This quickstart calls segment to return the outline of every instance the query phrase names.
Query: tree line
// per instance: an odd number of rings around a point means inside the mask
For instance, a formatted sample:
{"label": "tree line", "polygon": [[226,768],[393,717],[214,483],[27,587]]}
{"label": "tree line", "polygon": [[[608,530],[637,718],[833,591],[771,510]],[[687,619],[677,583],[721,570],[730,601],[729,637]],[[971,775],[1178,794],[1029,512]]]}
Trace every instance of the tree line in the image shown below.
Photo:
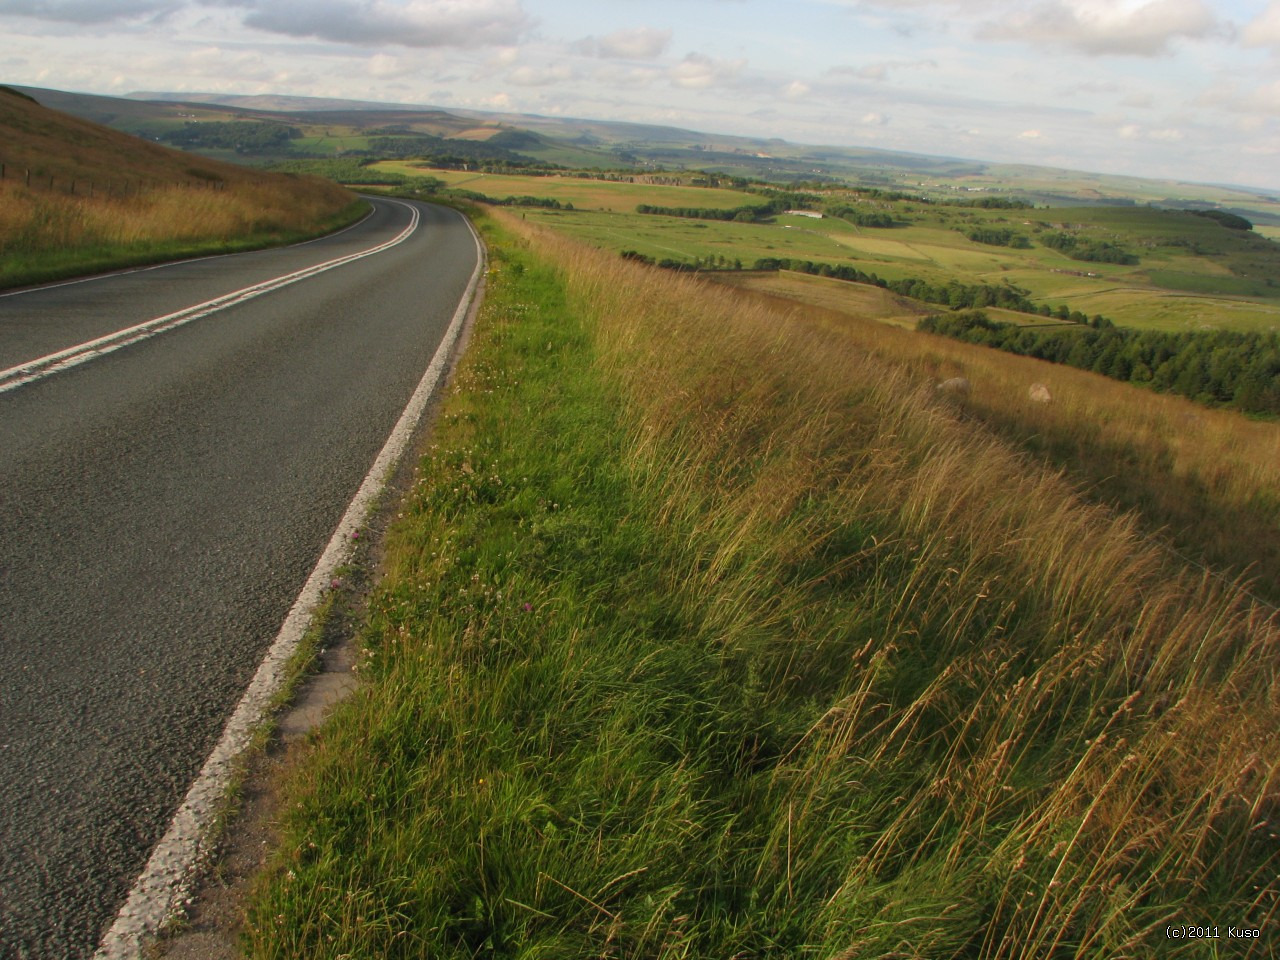
{"label": "tree line", "polygon": [[916,325],[919,330],[1095,372],[1122,381],[1148,385],[1159,391],[1181,395],[1204,403],[1232,407],[1249,413],[1280,414],[1280,334],[1273,332],[1201,331],[1167,332],[1103,326],[1053,330],[1031,329],[992,320],[981,310],[923,317]]}
{"label": "tree line", "polygon": [[1029,299],[1029,291],[1011,284],[966,284],[953,280],[946,283],[934,283],[918,278],[888,280],[846,264],[832,264],[784,258],[761,258],[755,262],[753,269],[761,271],[787,270],[877,286],[905,296],[955,309],[990,307],[998,307],[1032,314],[1051,315],[1049,305],[1037,305]]}
{"label": "tree line", "polygon": [[641,204],[636,207],[637,214],[668,216],[693,219],[742,222],[755,222],[777,214],[789,208],[783,199],[775,199],[762,204],[746,205],[730,208],[688,207],[669,207]]}
{"label": "tree line", "polygon": [[274,122],[253,121],[203,122],[186,122],[181,128],[160,134],[162,140],[182,148],[227,149],[242,153],[256,153],[277,151],[287,146],[290,140],[302,138],[302,131],[296,127]]}
{"label": "tree line", "polygon": [[1038,237],[1040,243],[1046,247],[1056,250],[1077,261],[1112,263],[1126,265],[1135,265],[1139,263],[1138,257],[1107,241],[1086,240],[1067,232],[1049,232]]}
{"label": "tree line", "polygon": [[1029,239],[1024,235],[1008,228],[1001,228],[985,226],[973,226],[963,230],[965,237],[971,241],[989,245],[1025,249],[1031,246]]}

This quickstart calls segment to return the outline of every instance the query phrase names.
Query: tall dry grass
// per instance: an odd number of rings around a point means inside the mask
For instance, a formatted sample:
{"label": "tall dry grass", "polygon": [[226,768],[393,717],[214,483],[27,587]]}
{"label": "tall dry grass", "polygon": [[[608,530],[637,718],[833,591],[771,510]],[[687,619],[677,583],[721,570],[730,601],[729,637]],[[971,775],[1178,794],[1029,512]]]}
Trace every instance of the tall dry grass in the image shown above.
{"label": "tall dry grass", "polygon": [[5,265],[0,280],[23,283],[27,275],[63,265],[74,267],[77,260],[128,260],[131,255],[225,245],[230,247],[315,232],[330,224],[353,203],[354,197],[342,187],[317,179],[266,175],[261,179],[230,182],[218,190],[175,186],[159,187],[126,196],[76,195],[59,191],[30,190],[17,180],[0,181],[0,257]]}
{"label": "tall dry grass", "polygon": [[[1254,589],[1273,603],[1280,602],[1280,423],[1251,419],[1232,411],[1208,408],[1187,399],[1148,391],[1089,372],[906,330],[832,310],[802,306],[775,296],[746,294],[785,313],[791,323],[834,329],[862,350],[904,367],[922,381],[936,382],[952,377],[966,377],[974,387],[964,410],[1084,483],[1093,498],[1138,511],[1145,530],[1187,557],[1256,581]],[[1031,402],[1027,391],[1036,382],[1050,387],[1051,403]]]}
{"label": "tall dry grass", "polygon": [[[607,370],[624,383],[635,420],[629,454],[670,523],[693,534],[678,581],[693,603],[711,597],[709,628],[728,651],[765,642],[774,672],[763,680],[761,707],[809,688],[824,698],[807,733],[772,767],[765,793],[778,816],[759,866],[775,897],[837,872],[822,907],[822,942],[843,956],[1142,956],[1167,945],[1165,925],[1186,922],[1273,924],[1280,890],[1280,705],[1275,688],[1280,641],[1276,618],[1233,585],[1184,569],[1136,535],[1133,521],[1084,502],[1067,482],[941,406],[911,373],[831,333],[725,291],[633,266],[543,234],[529,234],[539,253],[561,264],[573,305],[597,325]],[[1248,457],[1237,471],[1163,432],[1178,405],[1153,405],[1117,429],[1130,441],[1149,431],[1200,477],[1224,476],[1214,493],[1241,494],[1277,468]],[[1059,386],[1059,404],[1038,414],[1047,423],[1117,408]],[[827,621],[826,608],[846,583],[859,596],[854,623]],[[1223,456],[1264,431],[1233,420],[1234,440],[1211,444]],[[1236,940],[1229,950],[1265,955],[1272,947]],[[832,668],[847,671],[833,683],[816,682]]]}
{"label": "tall dry grass", "polygon": [[[1024,958],[1273,955],[1280,863],[1280,702],[1275,693],[1280,634],[1273,615],[1235,587],[1182,565],[1142,538],[1134,521],[1082,498],[1071,484],[977,421],[941,404],[918,373],[760,301],[625,262],[497,215],[506,231],[487,226],[494,266],[481,319],[414,489],[388,539],[386,577],[370,601],[361,669],[369,679],[298,767],[282,809],[285,840],[250,912],[247,945],[259,957],[477,958]],[[1170,938],[1185,923],[1219,925],[1217,941]],[[1228,924],[1260,930],[1261,938],[1228,940]]]}

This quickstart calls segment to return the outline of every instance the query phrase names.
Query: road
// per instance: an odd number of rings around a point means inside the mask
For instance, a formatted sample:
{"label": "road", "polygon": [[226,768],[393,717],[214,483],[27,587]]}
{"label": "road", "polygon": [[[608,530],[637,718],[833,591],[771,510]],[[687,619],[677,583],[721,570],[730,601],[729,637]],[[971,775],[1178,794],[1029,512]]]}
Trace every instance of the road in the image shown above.
{"label": "road", "polygon": [[[442,208],[377,200],[372,216],[341,234],[295,247],[207,259],[0,297],[0,436],[0,958],[69,958],[90,956],[214,743],[305,580],[425,370],[476,266],[477,248],[462,217]],[[398,239],[395,245],[123,346],[15,374],[14,367],[273,279]]]}

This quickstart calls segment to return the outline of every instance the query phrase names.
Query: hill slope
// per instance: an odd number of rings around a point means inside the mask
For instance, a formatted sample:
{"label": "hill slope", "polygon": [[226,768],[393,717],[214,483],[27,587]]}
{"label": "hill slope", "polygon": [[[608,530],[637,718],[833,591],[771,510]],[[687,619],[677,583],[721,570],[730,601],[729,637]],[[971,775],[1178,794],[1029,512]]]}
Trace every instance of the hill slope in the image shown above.
{"label": "hill slope", "polygon": [[259,171],[177,151],[46,107],[20,92],[0,86],[0,270],[0,288],[144,263],[288,242],[329,231],[356,218],[365,207],[351,193],[327,181]]}
{"label": "hill slope", "polygon": [[75,180],[93,180],[104,183],[112,178],[174,182],[194,179],[209,182],[260,179],[261,174],[233,165],[178,151],[45,106],[34,98],[7,87],[0,87],[0,129],[5,133],[0,144],[0,161],[8,165],[8,178],[29,169],[33,178],[54,176],[55,183]]}

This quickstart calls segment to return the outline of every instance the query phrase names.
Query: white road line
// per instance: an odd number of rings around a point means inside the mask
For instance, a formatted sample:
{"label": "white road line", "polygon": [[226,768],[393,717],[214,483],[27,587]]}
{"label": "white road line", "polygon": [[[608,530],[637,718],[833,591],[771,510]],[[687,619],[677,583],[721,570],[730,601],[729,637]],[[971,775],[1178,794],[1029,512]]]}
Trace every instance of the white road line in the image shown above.
{"label": "white road line", "polygon": [[204,302],[41,357],[0,371],[0,394],[63,371],[106,354],[281,288],[355,261],[378,254],[407,240],[417,229],[421,220],[418,208],[398,201],[391,201],[407,208],[411,215],[409,224],[400,234],[382,244],[251,285]]}
{"label": "white road line", "polygon": [[353,551],[353,538],[407,446],[427,404],[446,369],[475,294],[485,261],[479,237],[472,228],[478,262],[442,341],[398,421],[338,525],[216,745],[135,884],[110,930],[103,938],[93,960],[138,960],[145,944],[183,904],[192,887],[212,821],[230,786],[237,762],[283,684],[286,665],[295,652],[329,581]]}

